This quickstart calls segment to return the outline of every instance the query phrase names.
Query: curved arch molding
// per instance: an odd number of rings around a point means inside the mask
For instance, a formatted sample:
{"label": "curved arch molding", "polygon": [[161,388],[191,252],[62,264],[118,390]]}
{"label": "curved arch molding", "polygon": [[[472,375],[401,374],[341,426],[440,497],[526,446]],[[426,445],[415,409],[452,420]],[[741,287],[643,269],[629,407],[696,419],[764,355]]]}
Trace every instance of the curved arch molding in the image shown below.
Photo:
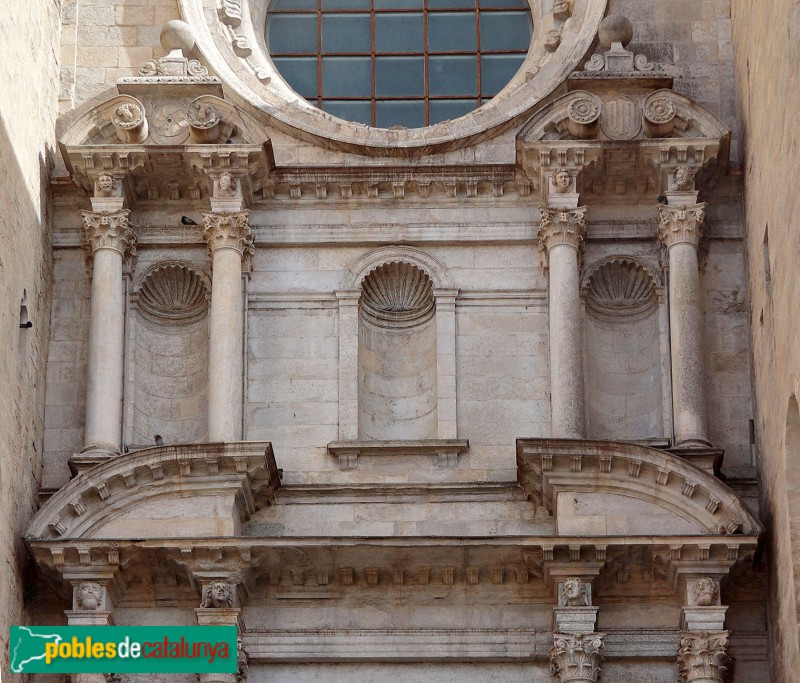
{"label": "curved arch molding", "polygon": [[318,110],[293,92],[275,69],[267,52],[263,29],[267,3],[262,0],[228,0],[220,10],[214,0],[180,0],[181,16],[193,29],[197,46],[208,64],[230,91],[268,116],[272,125],[294,134],[323,140],[342,149],[376,155],[428,153],[468,144],[480,137],[503,129],[512,122],[522,117],[557,88],[579,64],[591,46],[607,6],[607,0],[574,0],[568,13],[544,10],[551,3],[531,2],[535,30],[533,42],[526,59],[519,71],[502,92],[489,103],[463,117],[424,128],[404,130],[385,130],[344,121]]}

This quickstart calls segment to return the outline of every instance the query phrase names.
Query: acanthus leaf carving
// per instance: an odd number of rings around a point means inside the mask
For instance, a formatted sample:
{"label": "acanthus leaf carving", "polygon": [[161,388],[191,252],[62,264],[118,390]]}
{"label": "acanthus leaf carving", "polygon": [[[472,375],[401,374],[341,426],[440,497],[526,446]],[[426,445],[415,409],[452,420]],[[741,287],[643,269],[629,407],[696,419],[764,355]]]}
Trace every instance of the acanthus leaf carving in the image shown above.
{"label": "acanthus leaf carving", "polygon": [[705,202],[691,206],[671,206],[660,204],[658,206],[660,218],[658,230],[658,235],[663,245],[667,248],[679,243],[688,243],[697,246],[702,236],[702,225],[705,215]]}
{"label": "acanthus leaf carving", "polygon": [[587,207],[583,206],[572,209],[559,209],[547,207],[540,207],[540,228],[538,232],[539,248],[542,259],[542,267],[547,269],[547,255],[555,245],[565,244],[580,250],[586,233],[586,217]]}
{"label": "acanthus leaf carving", "polygon": [[244,259],[251,258],[254,254],[254,240],[252,232],[248,223],[249,211],[240,212],[206,212],[202,213],[203,221],[203,235],[208,245],[210,253],[222,248],[234,249],[240,253]]}
{"label": "acanthus leaf carving", "polygon": [[136,251],[135,247],[136,239],[129,222],[130,210],[125,209],[115,212],[105,211],[99,212],[81,211],[84,224],[85,235],[88,245],[93,253],[99,249],[114,249],[124,255],[135,255]]}
{"label": "acanthus leaf carving", "polygon": [[677,656],[681,683],[704,682],[702,683],[716,682],[723,683],[728,668],[729,660],[727,652],[729,637],[729,631],[707,632],[697,632],[683,631],[680,637],[680,644]]}
{"label": "acanthus leaf carving", "polygon": [[600,633],[571,634],[555,633],[553,646],[550,657],[552,675],[556,677],[559,683],[597,683],[599,676],[604,653],[604,634]]}

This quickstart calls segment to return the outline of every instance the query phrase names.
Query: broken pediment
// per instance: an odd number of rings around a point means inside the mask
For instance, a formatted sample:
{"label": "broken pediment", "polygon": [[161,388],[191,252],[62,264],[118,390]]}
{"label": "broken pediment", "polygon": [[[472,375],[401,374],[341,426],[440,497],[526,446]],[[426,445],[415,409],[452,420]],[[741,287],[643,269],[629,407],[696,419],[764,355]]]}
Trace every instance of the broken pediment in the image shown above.
{"label": "broken pediment", "polygon": [[240,444],[206,444],[156,447],[117,456],[80,474],[47,501],[31,521],[26,537],[30,539],[66,539],[124,537],[127,529],[135,528],[137,537],[165,538],[227,536],[236,535],[240,526],[259,506],[269,503],[280,485],[271,445],[267,442],[249,442]]}
{"label": "broken pediment", "polygon": [[616,89],[575,90],[542,107],[522,128],[517,138],[517,163],[542,194],[547,192],[550,180],[558,169],[565,169],[577,178],[577,191],[586,197],[612,198],[616,195],[629,201],[637,196],[650,202],[658,195],[675,189],[675,175],[678,168],[685,167],[679,177],[690,177],[683,189],[709,190],[727,165],[731,133],[715,115],[688,98],[668,89],[654,89],[621,85]]}
{"label": "broken pediment", "polygon": [[583,534],[601,536],[630,535],[662,536],[679,535],[740,535],[754,537],[761,533],[762,527],[730,489],[719,480],[676,455],[632,443],[544,439],[518,439],[517,444],[518,475],[522,487],[534,502],[543,506],[555,516],[559,535]]}

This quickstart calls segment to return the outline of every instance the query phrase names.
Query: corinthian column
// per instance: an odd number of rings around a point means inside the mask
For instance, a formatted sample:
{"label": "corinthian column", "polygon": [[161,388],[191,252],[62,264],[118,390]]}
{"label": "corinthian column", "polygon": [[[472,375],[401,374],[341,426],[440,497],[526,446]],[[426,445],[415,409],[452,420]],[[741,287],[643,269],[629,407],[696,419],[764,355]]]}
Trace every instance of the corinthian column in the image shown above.
{"label": "corinthian column", "polygon": [[580,322],[579,250],[585,235],[585,223],[586,207],[566,208],[555,208],[543,207],[541,211],[541,225],[538,235],[544,265],[549,271],[549,302],[551,401],[551,435],[556,438],[584,438],[584,406]]}
{"label": "corinthian column", "polygon": [[86,239],[93,255],[93,268],[91,301],[84,451],[105,453],[110,456],[119,453],[122,404],[124,326],[123,277],[123,257],[127,254],[135,253],[135,237],[129,225],[129,209],[120,209],[115,211],[82,211]]}
{"label": "corinthian column", "polygon": [[242,280],[243,258],[248,265],[254,252],[253,237],[248,222],[249,211],[203,213],[204,235],[211,254],[213,275],[209,327],[208,441],[240,441],[242,437],[243,361],[243,329],[244,321]]}
{"label": "corinthian column", "polygon": [[701,234],[705,204],[695,204],[690,206],[675,206],[659,205],[660,221],[658,232],[659,238],[668,251],[669,265],[669,303],[673,404],[675,440],[678,447],[709,447],[707,416],[704,389],[702,334],[702,321],[700,303],[700,287],[697,252]]}

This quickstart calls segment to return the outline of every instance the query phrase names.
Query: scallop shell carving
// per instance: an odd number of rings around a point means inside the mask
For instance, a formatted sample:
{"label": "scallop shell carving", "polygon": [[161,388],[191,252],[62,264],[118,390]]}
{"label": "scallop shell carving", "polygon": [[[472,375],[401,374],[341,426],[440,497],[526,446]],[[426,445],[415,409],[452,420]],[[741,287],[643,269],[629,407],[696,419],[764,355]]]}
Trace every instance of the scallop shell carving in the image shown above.
{"label": "scallop shell carving", "polygon": [[646,310],[655,305],[655,285],[651,276],[640,264],[631,260],[621,259],[608,262],[593,273],[588,284],[588,302],[592,307],[604,312],[621,314],[636,313]]}
{"label": "scallop shell carving", "polygon": [[401,262],[383,264],[371,272],[363,281],[362,311],[367,318],[381,326],[412,326],[422,324],[434,315],[435,305],[431,280],[427,274],[416,266]]}
{"label": "scallop shell carving", "polygon": [[209,297],[209,290],[203,277],[196,271],[184,265],[178,264],[167,264],[158,267],[149,273],[140,286],[138,301],[139,310],[147,317],[161,321],[170,321],[178,323],[192,322],[206,314]]}

